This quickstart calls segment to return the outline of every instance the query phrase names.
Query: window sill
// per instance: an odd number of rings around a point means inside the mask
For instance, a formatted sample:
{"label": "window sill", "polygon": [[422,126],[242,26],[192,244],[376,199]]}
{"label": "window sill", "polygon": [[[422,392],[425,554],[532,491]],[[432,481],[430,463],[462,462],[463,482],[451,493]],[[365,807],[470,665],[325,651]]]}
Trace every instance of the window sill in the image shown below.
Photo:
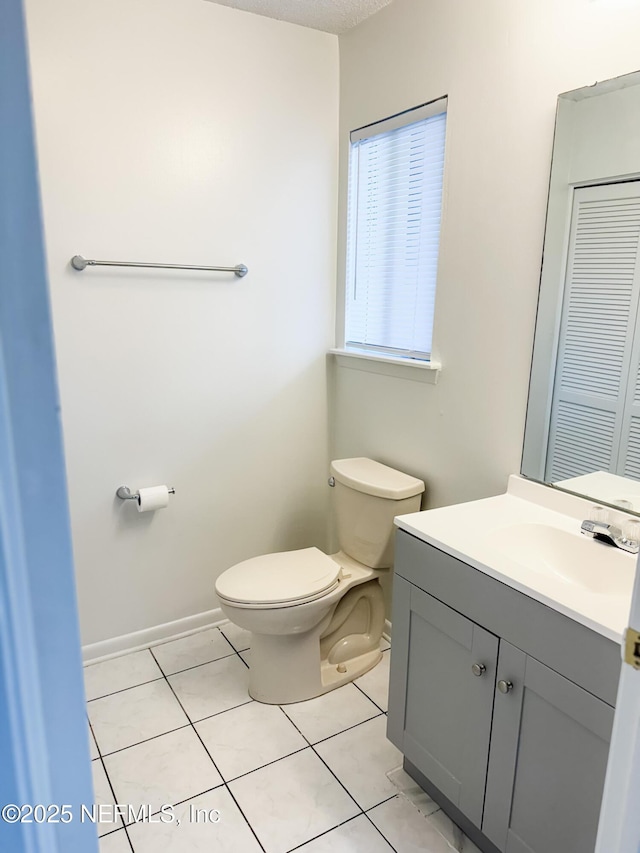
{"label": "window sill", "polygon": [[437,384],[438,378],[441,368],[441,364],[434,361],[428,362],[367,353],[355,350],[349,350],[334,348],[328,352],[336,356],[336,362],[341,367],[417,381],[425,382],[433,385]]}

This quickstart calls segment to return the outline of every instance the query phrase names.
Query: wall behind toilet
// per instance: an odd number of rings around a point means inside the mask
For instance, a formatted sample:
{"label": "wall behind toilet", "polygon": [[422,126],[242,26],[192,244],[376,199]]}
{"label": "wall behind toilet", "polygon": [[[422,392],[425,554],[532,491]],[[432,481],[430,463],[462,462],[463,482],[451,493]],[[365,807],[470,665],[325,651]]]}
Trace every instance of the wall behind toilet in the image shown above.
{"label": "wall behind toilet", "polygon": [[[327,407],[325,351],[333,343],[337,165],[338,67],[337,37],[195,0],[27,0],[27,8],[40,168],[83,643],[92,643],[215,609],[214,578],[232,563],[262,552],[313,545],[327,547]],[[247,264],[250,273],[241,281],[231,275],[92,269],[77,274],[67,264],[76,252],[92,258],[211,265]],[[168,509],[142,516],[113,497],[122,482],[133,488],[165,482],[177,488]]]}
{"label": "wall behind toilet", "polygon": [[[639,69],[640,5],[634,0],[395,0],[370,19],[340,37],[341,87],[340,114],[340,236],[345,234],[348,131],[444,95],[449,95],[444,207],[434,334],[434,356],[444,364],[437,385],[345,367],[334,367],[332,452],[335,456],[368,455],[420,477],[427,482],[426,506],[439,506],[503,492],[508,474],[520,471],[521,456],[557,95],[562,92]],[[339,243],[338,284],[344,287],[344,243]]]}

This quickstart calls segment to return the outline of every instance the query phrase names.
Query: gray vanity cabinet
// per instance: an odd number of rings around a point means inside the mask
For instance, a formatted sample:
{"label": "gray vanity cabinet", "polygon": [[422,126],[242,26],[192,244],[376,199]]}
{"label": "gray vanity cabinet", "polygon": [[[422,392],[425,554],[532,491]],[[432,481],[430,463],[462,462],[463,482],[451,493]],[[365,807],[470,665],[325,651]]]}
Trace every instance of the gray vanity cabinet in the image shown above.
{"label": "gray vanity cabinet", "polygon": [[508,643],[501,641],[498,667],[498,683],[513,684],[506,694],[496,690],[491,745],[482,831],[500,850],[512,853],[586,853],[594,850],[614,712],[610,706]]}
{"label": "gray vanity cabinet", "polygon": [[[397,644],[406,650],[406,689],[402,689],[405,704],[402,738],[404,755],[423,771],[445,795],[478,824],[481,820],[488,759],[498,638],[416,587],[399,578],[394,590],[395,600],[410,617],[405,624],[407,629],[402,640],[394,634],[393,655]],[[482,661],[482,677],[473,677],[472,667]]]}
{"label": "gray vanity cabinet", "polygon": [[405,767],[440,805],[461,825],[483,851],[511,853],[593,853],[608,753],[620,666],[619,645],[400,530],[396,548],[388,732],[389,739],[405,754]]}

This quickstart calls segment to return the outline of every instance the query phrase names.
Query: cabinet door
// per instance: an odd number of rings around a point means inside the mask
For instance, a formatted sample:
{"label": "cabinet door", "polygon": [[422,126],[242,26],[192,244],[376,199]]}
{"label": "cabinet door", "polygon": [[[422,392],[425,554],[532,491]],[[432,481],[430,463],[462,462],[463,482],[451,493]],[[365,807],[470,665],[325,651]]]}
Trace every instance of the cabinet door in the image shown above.
{"label": "cabinet door", "polygon": [[[396,576],[394,587],[394,609],[388,735],[413,764],[479,828],[481,822],[487,766],[498,644],[497,638],[439,601]],[[476,677],[472,670],[474,663],[486,668]]]}
{"label": "cabinet door", "polygon": [[614,710],[610,706],[502,640],[498,664],[497,685],[504,681],[514,685],[506,694],[496,691],[487,787],[482,832],[500,849],[510,853],[593,853],[601,803]]}

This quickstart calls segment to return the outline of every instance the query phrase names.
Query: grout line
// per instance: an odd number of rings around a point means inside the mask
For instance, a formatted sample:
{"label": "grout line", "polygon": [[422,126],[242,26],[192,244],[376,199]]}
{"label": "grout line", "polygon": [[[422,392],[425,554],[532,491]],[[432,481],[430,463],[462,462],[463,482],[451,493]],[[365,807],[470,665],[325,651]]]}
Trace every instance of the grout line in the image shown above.
{"label": "grout line", "polygon": [[[233,624],[229,621],[220,626],[217,627],[223,635],[227,641],[234,649],[238,653],[249,650],[249,647],[242,649],[237,648],[232,641],[232,640],[227,637],[223,630],[229,626],[233,626]],[[251,632],[246,632],[249,633],[251,636]]]}
{"label": "grout line", "polygon": [[232,648],[230,652],[219,657],[190,666],[174,671],[166,673],[160,664],[158,664],[164,677],[172,676],[214,663],[220,660],[225,660],[238,653]]}
{"label": "grout line", "polygon": [[251,650],[251,647],[249,646],[242,648],[236,648],[228,638],[227,639],[225,635],[225,639],[231,644],[234,649],[235,652],[240,655]]}
{"label": "grout line", "polygon": [[247,666],[247,665],[239,653],[234,650],[230,654],[202,663],[174,672],[166,673],[161,668],[162,675],[166,680],[185,672],[191,672],[196,669],[211,665],[223,661],[227,661],[234,657],[238,657],[241,663]]}
{"label": "grout line", "polygon": [[125,823],[124,828],[124,833],[126,837],[132,852],[133,853],[135,853],[135,850],[127,829],[127,825]]}
{"label": "grout line", "polygon": [[160,669],[160,675],[146,681],[141,682],[138,684],[131,685],[128,687],[113,691],[87,700],[87,704],[101,700],[120,693],[135,689],[139,687],[159,681],[164,677],[164,673]]}
{"label": "grout line", "polygon": [[355,682],[352,682],[357,689],[379,709],[381,713],[386,714],[387,712],[365,692],[363,688],[359,687]]}
{"label": "grout line", "polygon": [[220,632],[226,641],[231,647],[235,653],[240,654],[240,652],[249,650],[247,649],[249,648],[243,649],[237,649],[229,638],[226,636],[221,628],[219,628]]}
{"label": "grout line", "polygon": [[[174,732],[205,721],[220,715],[252,703],[255,700],[249,699],[248,701],[232,707],[193,721],[192,722],[179,700],[178,701],[187,718],[187,723],[153,736],[146,738],[124,747],[119,748],[103,754],[101,753],[99,757],[110,757],[110,756],[131,748],[140,744],[148,742]],[[169,681],[169,685],[172,690],[173,695],[177,697]],[[98,750],[100,751],[99,745]]]}
{"label": "grout line", "polygon": [[[366,719],[340,730],[340,731],[312,742],[305,736],[305,738],[308,742],[310,746],[316,746],[323,743],[344,733],[352,730],[383,715],[384,712],[378,711]],[[295,725],[284,709],[282,709],[289,721]]]}
{"label": "grout line", "polygon": [[339,778],[333,771],[327,763],[311,745],[311,747],[315,754],[348,795],[353,801],[358,809],[360,814],[365,814],[363,809]]}
{"label": "grout line", "polygon": [[[360,806],[345,786],[314,748],[314,746],[304,734],[288,716],[281,705],[279,706],[281,711],[285,714],[286,718],[290,721],[299,732],[301,736],[305,739],[314,753],[320,760],[353,801],[359,810],[359,814],[358,814],[338,825],[337,826],[340,826],[347,822],[361,815],[364,815],[393,851],[397,853],[396,849],[378,828],[369,817],[366,811],[360,807]],[[394,794],[381,802],[371,806],[369,810],[373,809],[382,804],[396,797],[398,794]],[[353,729],[358,726],[370,721],[370,719],[344,730],[345,732]],[[331,738],[327,738],[323,741],[319,741],[318,743],[325,742]],[[377,719],[380,715],[370,718],[371,719]],[[305,844],[314,839],[309,839],[309,841],[304,842]],[[327,830],[323,835],[332,830]],[[294,851],[300,848],[293,848]],[[333,735],[329,737],[334,737],[337,735]],[[337,733],[342,735],[342,732]],[[337,827],[333,827],[332,829],[338,828]],[[287,852],[291,853],[291,851]]]}
{"label": "grout line", "polygon": [[400,796],[400,791],[398,790],[393,794],[365,810],[365,814],[397,797]]}
{"label": "grout line", "polygon": [[225,787],[236,806],[256,840],[257,843],[262,851],[266,851],[257,834],[244,812],[238,801],[233,793],[227,784],[225,782]]}
{"label": "grout line", "polygon": [[355,799],[346,787],[317,752],[314,747],[306,736],[286,714],[282,707],[283,706],[278,706],[287,719],[291,722],[298,731],[302,737],[306,740],[309,745],[309,747],[326,768],[336,780],[347,794],[354,802],[360,813],[364,813],[362,809]]}
{"label": "grout line", "polygon": [[249,698],[247,702],[242,702],[239,704],[223,710],[222,711],[218,711],[213,714],[191,721],[191,718],[189,718],[191,724],[194,725],[203,722],[212,718],[244,706],[253,703],[253,699]]}
{"label": "grout line", "polygon": [[[112,783],[103,760],[100,756],[100,761],[110,790],[113,797],[114,804],[118,803],[117,797]],[[116,826],[116,828],[110,832],[104,833],[104,835],[109,835],[121,829],[125,826],[124,820],[120,816],[119,819],[121,826]],[[94,789],[94,800],[95,798],[95,791]],[[99,833],[99,825],[97,828]],[[100,839],[103,835],[99,835]]]}
{"label": "grout line", "polygon": [[307,845],[316,840],[347,824],[348,823],[357,819],[364,815],[361,813],[346,819],[335,826],[305,841],[301,844],[289,849],[286,853],[293,853],[293,851],[297,851],[302,849]]}
{"label": "grout line", "polygon": [[237,781],[259,770],[261,770],[271,766],[285,759],[298,754],[310,748],[308,744],[298,749],[285,755],[250,770],[240,774],[228,780],[224,780],[230,784]]}
{"label": "grout line", "polygon": [[[168,675],[173,675],[222,659],[249,649],[239,650],[235,648],[229,639],[222,632],[218,626],[213,627],[205,628],[185,636],[189,637],[207,630],[218,630],[223,639],[230,648],[230,652],[219,657],[197,664],[167,674],[151,650],[155,648],[177,642],[185,637],[159,642],[147,647],[133,651],[126,652],[113,659],[122,659],[134,654],[138,654],[142,651],[148,651],[159,669],[161,674],[153,678],[95,697],[86,702],[90,702],[113,695],[120,692],[150,683]],[[110,661],[100,661],[97,663],[91,663],[83,664],[83,671]]]}
{"label": "grout line", "polygon": [[[228,638],[222,632],[219,626],[203,630],[217,630],[227,644],[230,648],[229,654],[224,654],[219,657],[196,664],[174,672],[166,673],[162,665],[153,653],[153,649],[179,641],[185,637],[154,644],[148,648],[148,649],[164,676],[173,675],[211,663],[229,657],[238,652]],[[186,636],[195,636],[195,634]]]}
{"label": "grout line", "polygon": [[92,763],[93,762],[102,756],[101,751],[96,739],[91,722],[87,712],[87,718],[90,735],[92,741],[95,746],[98,753],[98,757],[90,759]]}
{"label": "grout line", "polygon": [[172,733],[189,727],[190,722],[148,738],[143,739],[127,746],[119,748],[103,754],[101,752],[100,758],[106,758],[124,751],[144,743],[146,743],[164,736],[164,735]]}
{"label": "grout line", "polygon": [[354,802],[360,811],[360,813],[365,814],[364,810],[355,799],[355,797],[353,796],[327,763],[312,746],[314,752],[339,783],[345,791],[351,798]]}
{"label": "grout line", "polygon": [[[394,852],[394,853],[398,853],[397,848],[394,847],[389,840],[373,821],[367,812],[365,811],[364,816]],[[392,797],[377,805],[381,805],[398,796],[396,793]],[[377,807],[375,805],[372,809]]]}
{"label": "grout line", "polygon": [[[166,675],[165,678],[176,700],[189,720],[189,724],[200,742],[218,774],[223,781],[223,785],[229,794],[249,828],[260,848],[264,853],[265,849],[257,835],[229,787],[212,756],[194,725],[188,716],[187,712],[173,688]],[[184,802],[193,798],[189,797]],[[150,650],[154,658],[153,652]]]}
{"label": "grout line", "polygon": [[[188,671],[216,662],[220,660],[224,660],[235,655],[241,656],[227,640],[231,649],[229,653],[213,659],[178,670],[172,672],[166,673],[155,657],[153,656],[160,670],[160,675],[152,679],[101,695],[88,700],[87,703],[96,701],[148,684]],[[151,648],[147,650],[153,655]],[[247,664],[241,659],[246,667]]]}

